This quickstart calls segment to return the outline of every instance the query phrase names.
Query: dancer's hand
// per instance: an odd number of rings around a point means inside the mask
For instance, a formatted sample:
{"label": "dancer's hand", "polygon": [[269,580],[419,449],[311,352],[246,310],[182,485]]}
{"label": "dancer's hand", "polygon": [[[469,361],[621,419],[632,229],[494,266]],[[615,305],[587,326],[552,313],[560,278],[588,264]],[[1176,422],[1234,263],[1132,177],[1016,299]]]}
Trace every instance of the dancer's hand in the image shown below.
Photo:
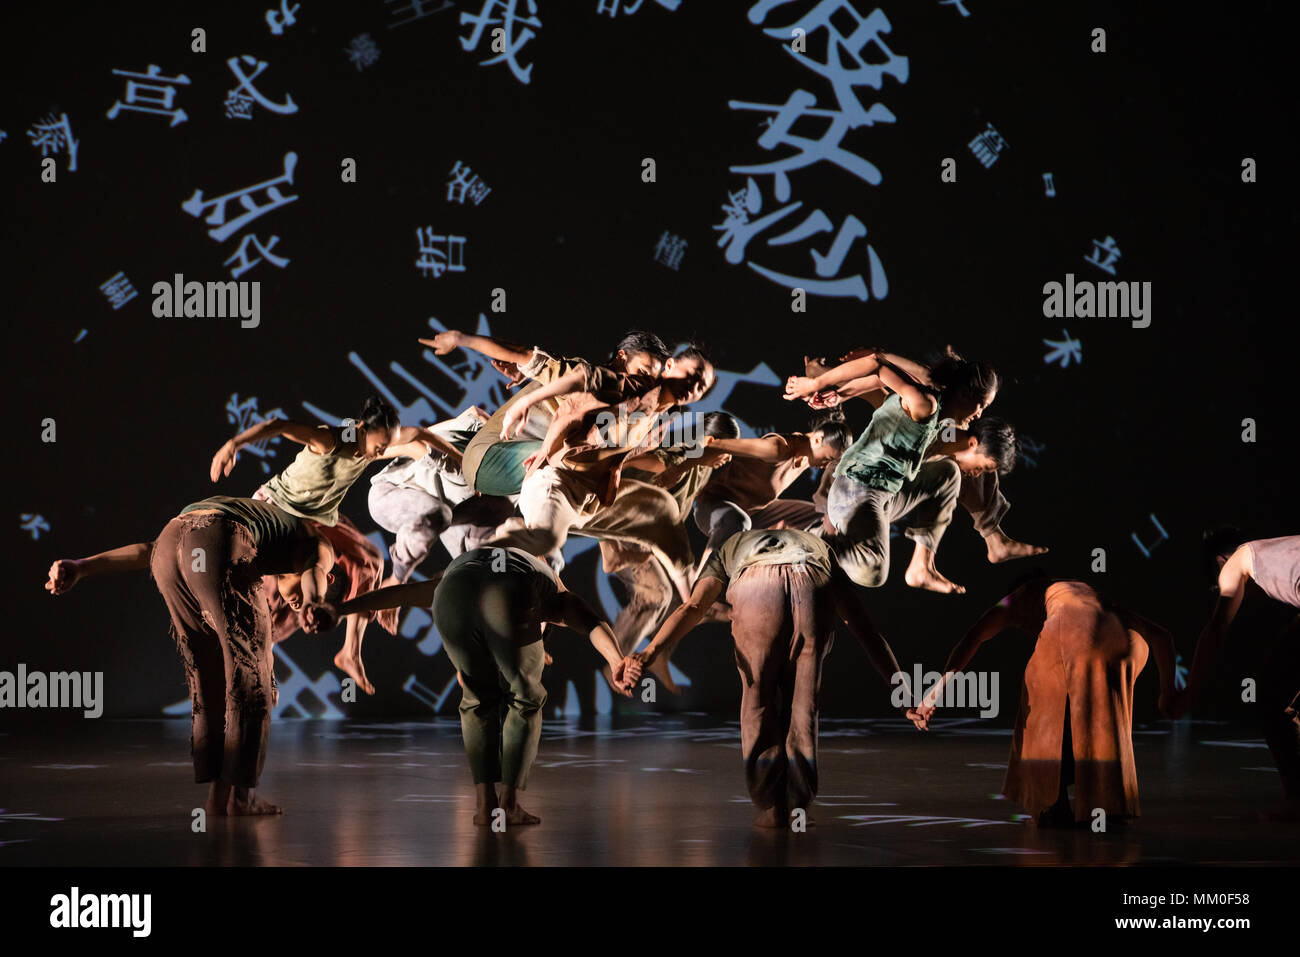
{"label": "dancer's hand", "polygon": [[525,479],[529,477],[541,467],[544,463],[544,459],[539,450],[525,459],[523,464],[525,472]]}
{"label": "dancer's hand", "polygon": [[806,398],[816,393],[816,380],[806,376],[790,376],[785,386],[785,399],[791,401]]}
{"label": "dancer's hand", "polygon": [[831,389],[816,392],[805,400],[810,407],[816,410],[819,410],[836,407],[840,404],[842,398],[837,390]]}
{"label": "dancer's hand", "polygon": [[613,670],[612,675],[614,684],[621,693],[628,697],[632,697],[632,689],[640,679],[641,673],[641,662],[632,657],[624,657]]}
{"label": "dancer's hand", "polygon": [[522,400],[516,402],[507,409],[502,423],[501,436],[503,440],[509,440],[517,438],[527,421],[527,416],[530,406],[526,397]]}
{"label": "dancer's hand", "polygon": [[48,578],[44,585],[45,589],[53,595],[63,594],[72,588],[81,578],[80,565],[79,561],[63,559],[54,561],[49,569]]}
{"label": "dancer's hand", "polygon": [[436,355],[445,355],[462,346],[462,333],[456,330],[446,330],[435,335],[432,339],[420,338],[418,342],[433,349]]}
{"label": "dancer's hand", "polygon": [[928,716],[923,716],[920,709],[909,708],[904,710],[904,714],[914,725],[919,730],[928,730]]}
{"label": "dancer's hand", "polygon": [[491,363],[495,369],[509,380],[507,387],[512,388],[518,385],[524,381],[525,377],[523,373],[519,371],[518,366],[514,363],[496,359],[492,359]]}
{"label": "dancer's hand", "polygon": [[337,625],[339,616],[337,608],[334,604],[327,602],[309,604],[300,612],[299,619],[302,630],[308,633],[318,633],[330,630]]}
{"label": "dancer's hand", "polygon": [[227,440],[214,456],[210,468],[210,481],[217,482],[221,476],[229,476],[237,461],[237,452],[233,440]]}
{"label": "dancer's hand", "polygon": [[936,707],[932,704],[923,704],[914,709],[908,710],[915,710],[918,716],[928,725],[929,721],[936,711]]}

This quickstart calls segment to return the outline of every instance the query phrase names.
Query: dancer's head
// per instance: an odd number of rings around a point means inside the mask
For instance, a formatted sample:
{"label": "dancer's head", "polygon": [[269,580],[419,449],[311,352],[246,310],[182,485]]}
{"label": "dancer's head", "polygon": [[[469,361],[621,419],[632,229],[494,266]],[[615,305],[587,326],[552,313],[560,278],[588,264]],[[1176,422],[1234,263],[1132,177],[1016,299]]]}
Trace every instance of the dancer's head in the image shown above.
{"label": "dancer's head", "polygon": [[1206,572],[1213,575],[1216,579],[1223,566],[1238,548],[1247,541],[1247,536],[1234,526],[1222,526],[1203,532],[1203,559]]}
{"label": "dancer's head", "polygon": [[964,447],[955,452],[953,456],[963,474],[973,476],[989,472],[1005,475],[1012,470],[1019,454],[1020,445],[1014,426],[1002,419],[985,415],[974,422],[964,440]]}
{"label": "dancer's head", "polygon": [[741,429],[738,420],[731,414],[721,411],[712,411],[702,415],[701,420],[704,435],[719,439],[737,439],[741,437]]}
{"label": "dancer's head", "polygon": [[333,579],[332,572],[336,555],[330,543],[319,535],[314,533],[302,540],[300,551],[294,563],[307,566],[304,572],[276,575],[277,589],[283,601],[296,612],[304,608],[303,577],[310,577],[313,594],[318,601],[325,598],[328,586]]}
{"label": "dancer's head", "polygon": [[815,467],[826,466],[837,462],[853,441],[853,435],[841,410],[837,408],[821,413],[812,420],[807,434],[811,447],[810,463]]}
{"label": "dancer's head", "polygon": [[700,346],[692,344],[667,360],[660,376],[660,382],[674,398],[677,404],[684,405],[700,400],[712,387],[715,380],[714,365]]}
{"label": "dancer's head", "polygon": [[986,362],[965,360],[948,345],[943,357],[930,368],[930,378],[941,394],[940,403],[941,417],[952,419],[957,429],[965,429],[989,407],[996,397],[1001,381],[996,370]]}
{"label": "dancer's head", "polygon": [[615,371],[653,376],[658,376],[671,353],[661,339],[652,333],[639,330],[631,330],[625,334],[615,347],[606,364]]}
{"label": "dancer's head", "polygon": [[357,432],[357,442],[361,447],[362,454],[369,459],[383,454],[389,446],[397,441],[398,430],[400,426],[398,414],[392,405],[379,396],[373,395],[367,398],[360,413],[354,420]]}

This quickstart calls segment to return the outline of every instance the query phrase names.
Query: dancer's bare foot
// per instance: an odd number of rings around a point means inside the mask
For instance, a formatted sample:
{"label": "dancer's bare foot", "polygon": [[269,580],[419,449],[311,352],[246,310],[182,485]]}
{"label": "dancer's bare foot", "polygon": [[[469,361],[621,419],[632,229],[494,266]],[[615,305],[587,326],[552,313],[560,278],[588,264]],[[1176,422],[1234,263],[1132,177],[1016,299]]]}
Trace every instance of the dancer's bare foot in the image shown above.
{"label": "dancer's bare foot", "polygon": [[528,812],[518,803],[518,790],[513,787],[504,787],[501,796],[501,807],[506,810],[507,825],[535,825],[541,823],[541,818]]}
{"label": "dancer's bare foot", "polygon": [[266,800],[255,793],[255,789],[236,788],[232,790],[227,806],[227,815],[235,816],[278,815],[284,813],[280,807]]}
{"label": "dancer's bare foot", "polygon": [[788,821],[788,815],[785,810],[776,806],[759,811],[754,820],[754,826],[775,829],[786,828]]}
{"label": "dancer's bare foot", "polygon": [[351,677],[362,690],[371,695],[375,694],[375,688],[366,675],[364,666],[359,655],[355,656],[348,655],[346,647],[338,652],[334,659],[334,665]]}
{"label": "dancer's bare foot", "polygon": [[1001,563],[1019,558],[1040,555],[1048,551],[1047,547],[1033,545],[1016,541],[1005,534],[1000,528],[996,528],[985,537],[988,559],[992,563]]}
{"label": "dancer's bare foot", "polygon": [[[383,630],[392,635],[397,635],[401,607],[378,610],[375,614],[375,620]],[[390,575],[375,588],[377,589],[405,583],[394,575]]]}
{"label": "dancer's bare foot", "polygon": [[647,669],[654,678],[668,691],[672,694],[677,695],[681,693],[680,687],[676,685],[671,676],[667,657],[661,654]]}
{"label": "dancer's bare foot", "polygon": [[949,580],[941,574],[931,565],[927,566],[923,563],[919,565],[914,561],[905,572],[905,581],[909,586],[946,594],[965,594],[965,588]]}

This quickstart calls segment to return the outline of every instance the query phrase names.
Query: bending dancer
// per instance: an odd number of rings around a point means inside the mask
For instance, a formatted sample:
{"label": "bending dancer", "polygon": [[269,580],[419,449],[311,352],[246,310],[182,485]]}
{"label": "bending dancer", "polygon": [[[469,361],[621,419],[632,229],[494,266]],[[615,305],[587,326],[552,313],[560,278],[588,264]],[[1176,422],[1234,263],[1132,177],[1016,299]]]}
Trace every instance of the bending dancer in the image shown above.
{"label": "bending dancer", "polygon": [[[1139,816],[1138,784],[1132,744],[1134,686],[1150,654],[1155,658],[1161,685],[1159,707],[1165,712],[1174,696],[1175,654],[1172,638],[1163,628],[1134,613],[1106,605],[1091,586],[1081,582],[1038,579],[1020,587],[986,612],[951,652],[940,681],[927,694],[920,710],[928,721],[954,675],[964,670],[983,643],[1010,628],[1039,636],[1026,668],[1003,793],[1030,812],[1039,826],[1067,826],[1091,820],[1096,809],[1103,809],[1110,820]],[[1075,789],[1073,812],[1066,787],[1073,782]]]}
{"label": "bending dancer", "polygon": [[[1222,649],[1227,633],[1245,598],[1248,582],[1254,582],[1267,597],[1300,609],[1300,534],[1241,543],[1230,539],[1212,546],[1219,566],[1217,603],[1199,638],[1185,689],[1177,695],[1172,711],[1177,718],[1193,705]],[[1300,613],[1291,618],[1272,657],[1263,670],[1257,688],[1257,700],[1264,736],[1281,776],[1286,802],[1280,810],[1267,812],[1263,817],[1274,820],[1300,821],[1300,619]]]}
{"label": "bending dancer", "polygon": [[[701,619],[725,588],[729,604],[737,665],[741,679],[741,745],[748,790],[757,811],[757,826],[784,827],[792,810],[809,808],[818,790],[817,743],[819,694],[823,663],[830,650],[837,622],[842,620],[863,647],[875,668],[890,683],[902,676],[892,650],[866,614],[826,543],[814,535],[794,529],[745,531],[735,535],[720,546],[706,564],[688,600],[668,617],[648,648],[625,659],[646,668],[671,650]],[[926,723],[916,710],[906,708],[905,715],[921,730]]]}
{"label": "bending dancer", "polygon": [[86,577],[148,568],[170,612],[173,633],[185,670],[192,703],[191,747],[196,783],[210,783],[206,811],[215,815],[279,814],[282,809],[254,793],[265,761],[275,693],[270,614],[262,588],[262,576],[274,576],[280,596],[291,606],[300,610],[324,593],[334,551],[312,524],[262,501],[216,496],[186,506],[151,542],[134,544],[78,560],[54,561],[45,588],[58,596]]}
{"label": "bending dancer", "polygon": [[[367,399],[360,415],[341,427],[315,426],[284,419],[266,419],[224,443],[212,460],[209,477],[215,482],[233,470],[241,447],[280,435],[305,446],[293,461],[254,493],[254,498],[272,503],[292,515],[315,522],[340,556],[348,556],[353,587],[364,592],[377,586],[382,577],[383,556],[338,509],[352,485],[369,466],[379,460],[400,457],[422,458],[433,449],[458,462],[461,454],[447,441],[424,428],[402,427],[391,404],[374,396]],[[347,616],[344,644],[334,659],[335,665],[352,677],[367,694],[374,694],[374,687],[366,675],[360,650],[370,616]],[[397,622],[395,614],[381,619],[381,626],[395,634]]]}
{"label": "bending dancer", "polygon": [[709,537],[700,564],[707,562],[713,550],[736,533],[754,528],[792,527],[811,532],[821,527],[823,511],[813,502],[779,498],[783,492],[810,468],[832,469],[854,438],[838,410],[818,416],[807,433],[771,433],[755,439],[715,439],[710,448],[733,455],[730,464],[715,471],[695,502],[694,516],[697,527]]}
{"label": "bending dancer", "polygon": [[[463,739],[476,791],[475,825],[490,825],[496,808],[503,808],[508,825],[539,824],[541,819],[521,807],[517,792],[524,790],[538,750],[546,693],[541,681],[544,662],[542,623],[558,624],[584,634],[611,667],[623,665],[611,628],[579,597],[568,591],[545,563],[515,548],[479,548],[461,554],[441,573],[424,582],[386,587],[339,606],[317,605],[308,611],[309,627],[330,627],[337,616],[394,607],[430,607],[448,656],[457,670],[462,692],[460,711]],[[627,698],[640,673],[634,668],[622,670],[616,687]]]}
{"label": "bending dancer", "polygon": [[518,501],[522,518],[505,522],[492,543],[520,547],[535,555],[558,555],[570,531],[588,524],[600,509],[611,505],[619,493],[622,467],[629,456],[654,449],[662,436],[661,414],[676,406],[685,406],[701,398],[714,383],[713,365],[698,347],[689,347],[667,361],[659,377],[619,375],[607,369],[573,370],[536,392],[523,397],[511,409],[503,425],[503,436],[509,437],[516,425],[525,421],[530,407],[553,396],[568,395],[533,458]]}
{"label": "bending dancer", "polygon": [[964,430],[996,399],[999,377],[989,364],[964,360],[949,348],[944,358],[926,372],[932,385],[923,385],[885,361],[884,354],[873,353],[853,359],[817,378],[791,377],[786,386],[787,398],[804,398],[843,381],[872,376],[893,393],[876,411],[865,431],[840,459],[828,498],[826,520],[838,535],[835,546],[839,560],[852,581],[867,587],[881,586],[888,576],[890,551],[890,523],[909,515],[907,533],[915,548],[904,578],[908,585],[942,593],[964,593],[965,589],[938,573],[934,553],[950,521],[959,492],[962,470],[951,457],[925,457],[943,422],[950,420],[955,429]]}
{"label": "bending dancer", "polygon": [[[533,380],[499,407],[466,446],[461,466],[467,485],[482,495],[509,496],[519,494],[526,470],[525,463],[537,450],[545,437],[561,401],[561,397],[553,396],[544,401],[529,404],[529,414],[517,437],[508,440],[503,438],[503,425],[514,406],[559,378],[578,369],[591,370],[595,365],[581,358],[556,358],[536,347],[530,349],[488,337],[471,335],[455,330],[447,330],[430,339],[418,340],[442,356],[458,348],[470,349],[491,358],[494,366],[516,385],[526,379]],[[618,374],[658,376],[671,354],[659,336],[633,329],[624,335],[603,365]]]}
{"label": "bending dancer", "polygon": [[[1008,474],[1019,452],[1019,440],[1015,438],[1014,427],[998,420],[1014,444],[1012,458],[1005,468],[974,470],[963,467],[958,501],[971,517],[976,531],[984,539],[988,560],[994,564],[1047,553],[1048,548],[1017,541],[1005,533],[1001,526],[1011,505],[1001,490],[999,476]],[[805,398],[813,409],[836,407],[847,398],[861,397],[875,409],[889,396],[876,375],[854,379]],[[883,352],[884,360],[904,370],[921,385],[930,385],[928,368]],[[826,360],[805,358],[806,377],[815,378],[833,367]],[[874,350],[858,350],[840,360],[844,363]],[[977,423],[976,431],[982,433],[987,431],[979,426],[982,417]],[[968,438],[970,433],[958,436],[959,442]],[[985,445],[985,438],[981,435],[981,445]],[[960,464],[962,456],[954,455]]]}

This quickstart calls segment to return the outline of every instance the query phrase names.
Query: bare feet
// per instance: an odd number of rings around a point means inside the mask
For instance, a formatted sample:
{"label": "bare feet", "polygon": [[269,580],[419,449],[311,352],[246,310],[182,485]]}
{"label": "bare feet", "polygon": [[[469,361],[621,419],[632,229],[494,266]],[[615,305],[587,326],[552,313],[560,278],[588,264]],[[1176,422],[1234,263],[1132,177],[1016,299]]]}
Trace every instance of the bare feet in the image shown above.
{"label": "bare feet", "polygon": [[663,687],[672,694],[677,695],[681,693],[680,687],[676,685],[671,677],[668,660],[665,655],[659,655],[647,670],[659,683]]}
{"label": "bare feet", "polygon": [[946,594],[965,594],[965,588],[949,580],[937,571],[934,564],[934,554],[931,549],[918,544],[905,574],[905,581],[909,586]]}
{"label": "bare feet", "polygon": [[518,789],[511,787],[503,787],[501,795],[501,807],[505,809],[507,825],[534,825],[542,823],[540,817],[529,813],[518,804]]}
{"label": "bare feet", "polygon": [[363,664],[359,655],[355,657],[348,655],[346,647],[338,652],[334,659],[334,665],[350,676],[365,693],[373,695],[376,691],[373,685],[367,678]]}
{"label": "bare feet", "polygon": [[233,790],[231,785],[220,781],[214,781],[210,783],[209,795],[204,807],[207,816],[226,816],[228,804]]}
{"label": "bare feet", "polygon": [[1048,547],[1031,545],[1014,540],[1007,536],[1000,528],[996,528],[985,537],[988,558],[991,563],[1000,563],[1019,558],[1040,555],[1048,551]]}
{"label": "bare feet", "polygon": [[254,789],[234,788],[231,793],[227,806],[227,815],[234,816],[278,815],[283,813],[281,808],[256,794]]}

